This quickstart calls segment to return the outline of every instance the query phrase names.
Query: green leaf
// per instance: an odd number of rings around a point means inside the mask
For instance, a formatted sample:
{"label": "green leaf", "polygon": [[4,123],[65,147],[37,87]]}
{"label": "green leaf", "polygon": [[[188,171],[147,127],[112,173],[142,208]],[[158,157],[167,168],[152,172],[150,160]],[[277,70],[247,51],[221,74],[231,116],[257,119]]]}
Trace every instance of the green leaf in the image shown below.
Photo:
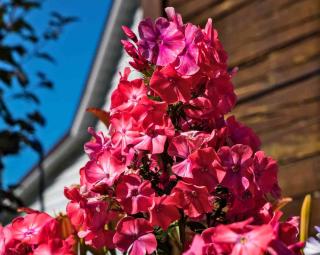
{"label": "green leaf", "polygon": [[304,199],[301,209],[300,224],[300,240],[301,242],[305,242],[306,241],[308,237],[309,225],[310,221],[311,205],[311,195],[309,194],[307,194]]}

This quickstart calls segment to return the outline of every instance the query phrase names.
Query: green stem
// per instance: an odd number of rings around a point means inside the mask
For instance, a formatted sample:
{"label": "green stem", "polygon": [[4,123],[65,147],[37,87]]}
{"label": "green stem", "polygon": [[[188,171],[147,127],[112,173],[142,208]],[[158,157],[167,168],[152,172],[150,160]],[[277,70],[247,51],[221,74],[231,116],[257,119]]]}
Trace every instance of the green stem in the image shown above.
{"label": "green stem", "polygon": [[116,251],[114,249],[110,249],[109,251],[111,255],[116,255]]}
{"label": "green stem", "polygon": [[83,240],[80,240],[79,245],[80,251],[80,255],[86,255],[86,248],[83,242]]}
{"label": "green stem", "polygon": [[182,210],[180,211],[181,217],[178,224],[179,226],[179,232],[180,240],[182,247],[182,251],[184,251],[185,247],[185,235],[186,219]]}

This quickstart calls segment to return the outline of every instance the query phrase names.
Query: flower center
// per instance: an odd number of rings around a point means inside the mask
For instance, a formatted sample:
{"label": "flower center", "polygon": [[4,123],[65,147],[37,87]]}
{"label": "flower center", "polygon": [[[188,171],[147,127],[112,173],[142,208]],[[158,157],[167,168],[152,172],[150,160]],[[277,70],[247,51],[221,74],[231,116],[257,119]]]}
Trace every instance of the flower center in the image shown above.
{"label": "flower center", "polygon": [[169,78],[168,81],[172,84],[176,83],[174,82],[176,81],[172,78]]}
{"label": "flower center", "polygon": [[231,169],[233,173],[235,173],[239,172],[240,168],[239,165],[233,165]]}
{"label": "flower center", "polygon": [[133,196],[137,196],[139,194],[138,189],[133,189],[131,192],[132,197]]}
{"label": "flower center", "polygon": [[197,192],[195,191],[191,191],[191,196],[194,198],[198,197],[197,196]]}
{"label": "flower center", "polygon": [[203,168],[202,167],[201,172],[204,173],[208,172],[208,168]]}
{"label": "flower center", "polygon": [[28,237],[33,235],[35,231],[34,229],[28,229],[24,234],[25,237]]}
{"label": "flower center", "polygon": [[241,238],[240,236],[239,242],[242,244],[246,244],[248,240],[247,239],[246,237],[242,236]]}
{"label": "flower center", "polygon": [[158,214],[161,210],[162,206],[160,205],[158,205],[155,209],[155,210]]}

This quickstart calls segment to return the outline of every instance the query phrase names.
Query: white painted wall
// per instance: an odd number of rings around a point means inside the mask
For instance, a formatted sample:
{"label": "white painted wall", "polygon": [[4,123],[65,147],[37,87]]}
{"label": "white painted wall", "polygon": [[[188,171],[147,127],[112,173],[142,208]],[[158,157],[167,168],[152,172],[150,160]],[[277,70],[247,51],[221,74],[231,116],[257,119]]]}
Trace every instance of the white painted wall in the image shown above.
{"label": "white painted wall", "polygon": [[[74,163],[69,167],[63,170],[61,174],[55,178],[51,184],[45,188],[43,195],[45,206],[46,212],[52,215],[56,215],[60,212],[65,211],[65,208],[68,201],[64,196],[63,191],[65,186],[70,186],[71,184],[75,184],[79,183],[79,172],[80,168],[84,166],[88,160],[87,156],[84,154],[79,157],[74,159]],[[117,85],[119,80],[119,72],[122,72],[126,66],[129,66],[128,62],[129,58],[123,50],[122,56],[119,60],[117,70],[112,79],[111,84],[112,84],[111,89],[106,96],[106,100],[103,109],[108,110],[110,105],[110,100],[111,94],[114,89]],[[131,29],[137,33],[138,22],[142,19],[142,10],[138,9],[135,14],[133,23]],[[95,128],[98,130],[107,131],[103,124],[100,121]],[[29,207],[36,209],[41,208],[38,200]],[[135,78],[133,77],[139,75],[136,73],[132,73],[130,78]],[[120,47],[120,41],[119,44]]]}

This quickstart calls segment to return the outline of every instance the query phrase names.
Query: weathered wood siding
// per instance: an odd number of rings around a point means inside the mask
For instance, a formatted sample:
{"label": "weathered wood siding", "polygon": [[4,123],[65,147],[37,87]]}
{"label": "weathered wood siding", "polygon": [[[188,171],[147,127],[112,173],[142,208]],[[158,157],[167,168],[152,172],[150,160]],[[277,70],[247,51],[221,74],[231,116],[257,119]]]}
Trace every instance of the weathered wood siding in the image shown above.
{"label": "weathered wood siding", "polygon": [[170,0],[168,4],[175,7],[177,11],[182,13],[184,20],[204,25],[208,17],[212,17],[223,44],[229,55],[229,63],[231,67],[239,66],[239,72],[234,79],[235,86],[239,101],[234,113],[240,120],[253,128],[261,137],[264,150],[278,160],[280,167],[280,183],[283,188],[283,193],[296,199],[285,209],[290,213],[299,214],[301,203],[305,193],[313,193],[314,206],[313,223],[320,224],[320,197],[320,123],[320,0],[193,0]]}

